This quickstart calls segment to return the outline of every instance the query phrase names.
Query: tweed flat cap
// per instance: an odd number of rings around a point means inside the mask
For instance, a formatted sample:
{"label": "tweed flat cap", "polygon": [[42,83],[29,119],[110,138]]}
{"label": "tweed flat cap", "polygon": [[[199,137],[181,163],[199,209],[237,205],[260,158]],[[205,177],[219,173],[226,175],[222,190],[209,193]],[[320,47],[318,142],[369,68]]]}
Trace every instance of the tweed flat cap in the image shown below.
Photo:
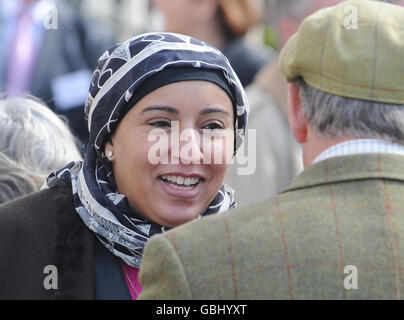
{"label": "tweed flat cap", "polygon": [[404,104],[404,7],[378,1],[361,0],[343,2],[335,6],[320,10],[303,21],[297,33],[287,42],[280,55],[280,68],[289,83],[301,77],[311,86],[328,93],[346,97],[395,104]]}

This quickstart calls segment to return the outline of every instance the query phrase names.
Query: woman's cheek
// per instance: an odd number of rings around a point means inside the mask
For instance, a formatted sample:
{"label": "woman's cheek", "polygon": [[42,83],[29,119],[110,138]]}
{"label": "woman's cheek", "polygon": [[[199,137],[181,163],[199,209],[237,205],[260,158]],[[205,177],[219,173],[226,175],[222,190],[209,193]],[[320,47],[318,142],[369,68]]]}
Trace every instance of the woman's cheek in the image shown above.
{"label": "woman's cheek", "polygon": [[169,164],[170,137],[165,130],[161,129],[153,129],[148,135],[146,139],[144,139],[144,153],[147,157],[148,162],[153,165],[162,164]]}
{"label": "woman's cheek", "polygon": [[219,165],[223,164],[226,165],[230,164],[233,156],[234,144],[233,140],[234,138],[232,131],[227,132],[227,130],[224,132],[216,135],[206,136],[203,142],[203,147],[204,163],[209,164],[215,164]]}

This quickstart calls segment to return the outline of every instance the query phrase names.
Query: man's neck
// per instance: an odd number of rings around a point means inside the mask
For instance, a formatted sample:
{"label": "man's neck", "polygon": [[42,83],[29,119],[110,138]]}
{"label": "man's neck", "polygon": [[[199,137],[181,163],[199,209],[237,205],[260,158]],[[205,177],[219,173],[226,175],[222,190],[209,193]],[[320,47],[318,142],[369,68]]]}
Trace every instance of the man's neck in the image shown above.
{"label": "man's neck", "polygon": [[303,159],[304,169],[311,165],[318,156],[326,150],[338,144],[349,141],[354,140],[358,140],[358,138],[348,136],[339,138],[324,138],[315,133],[309,128],[307,142],[302,145],[303,151]]}

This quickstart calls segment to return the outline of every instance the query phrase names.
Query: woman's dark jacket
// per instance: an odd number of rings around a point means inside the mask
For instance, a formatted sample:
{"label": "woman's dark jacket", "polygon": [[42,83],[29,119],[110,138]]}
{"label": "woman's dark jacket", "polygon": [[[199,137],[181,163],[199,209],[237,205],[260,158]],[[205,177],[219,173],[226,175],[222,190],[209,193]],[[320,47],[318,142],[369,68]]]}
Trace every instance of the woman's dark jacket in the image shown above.
{"label": "woman's dark jacket", "polygon": [[[35,193],[19,199],[0,205],[0,299],[125,299],[130,297],[120,269],[118,260],[103,247],[96,239],[93,232],[88,229],[75,210],[73,204],[71,186],[66,184],[61,186]],[[54,276],[53,267],[46,269],[46,266],[56,266],[57,272],[57,289],[46,289],[44,283],[55,288],[55,282],[47,276]]]}

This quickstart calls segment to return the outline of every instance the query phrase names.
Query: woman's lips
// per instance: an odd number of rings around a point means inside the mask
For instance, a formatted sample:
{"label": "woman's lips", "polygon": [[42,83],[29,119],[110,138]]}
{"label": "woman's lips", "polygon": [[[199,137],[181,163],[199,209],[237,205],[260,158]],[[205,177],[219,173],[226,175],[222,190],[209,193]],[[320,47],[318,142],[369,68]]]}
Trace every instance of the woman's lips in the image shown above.
{"label": "woman's lips", "polygon": [[191,200],[197,197],[201,190],[202,186],[203,182],[204,183],[203,179],[200,179],[198,183],[194,185],[189,186],[183,185],[179,185],[174,182],[170,181],[164,180],[160,177],[159,176],[158,181],[164,191],[171,196],[181,199],[187,200]]}

